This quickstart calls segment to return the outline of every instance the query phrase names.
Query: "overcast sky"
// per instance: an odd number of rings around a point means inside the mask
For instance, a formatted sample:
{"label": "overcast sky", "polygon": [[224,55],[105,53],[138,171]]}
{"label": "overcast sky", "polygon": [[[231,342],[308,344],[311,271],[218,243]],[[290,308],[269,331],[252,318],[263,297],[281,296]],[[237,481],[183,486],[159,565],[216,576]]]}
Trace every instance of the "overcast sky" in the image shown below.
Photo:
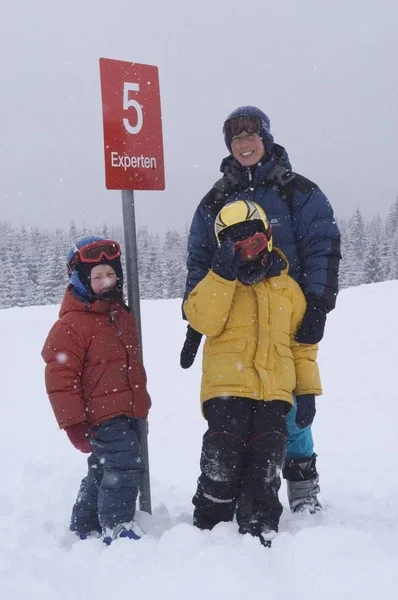
{"label": "overcast sky", "polygon": [[398,193],[398,0],[285,0],[281,2],[260,0],[0,0],[0,71],[1,75],[0,116],[0,219],[16,224],[66,227],[71,219],[84,224],[121,223],[121,193],[106,191],[104,181],[102,119],[98,58],[105,57],[159,66],[166,174],[166,192],[136,192],[137,225],[149,224],[153,230],[189,225],[196,205],[219,176],[219,165],[226,152],[221,131],[226,114],[241,104],[256,104],[269,115],[275,140],[286,148],[295,170],[317,182],[330,199],[337,216],[348,216],[358,205],[367,217],[380,213],[383,217]]}

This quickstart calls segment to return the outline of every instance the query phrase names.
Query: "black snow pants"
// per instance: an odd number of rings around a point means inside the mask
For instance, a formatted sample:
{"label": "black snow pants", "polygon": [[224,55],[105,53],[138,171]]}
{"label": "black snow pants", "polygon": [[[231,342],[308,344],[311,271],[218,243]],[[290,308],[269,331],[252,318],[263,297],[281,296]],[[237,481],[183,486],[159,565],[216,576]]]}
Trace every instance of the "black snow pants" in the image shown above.
{"label": "black snow pants", "polygon": [[240,532],[258,535],[269,528],[277,531],[282,509],[278,496],[280,485],[280,473],[285,459],[287,434],[285,417],[290,408],[288,403],[280,400],[260,401],[236,397],[218,397],[205,402],[203,408],[208,424],[208,429],[203,438],[200,466],[201,472],[196,493],[193,499],[194,508],[194,525],[202,529],[212,529],[219,521],[232,521],[235,511]]}

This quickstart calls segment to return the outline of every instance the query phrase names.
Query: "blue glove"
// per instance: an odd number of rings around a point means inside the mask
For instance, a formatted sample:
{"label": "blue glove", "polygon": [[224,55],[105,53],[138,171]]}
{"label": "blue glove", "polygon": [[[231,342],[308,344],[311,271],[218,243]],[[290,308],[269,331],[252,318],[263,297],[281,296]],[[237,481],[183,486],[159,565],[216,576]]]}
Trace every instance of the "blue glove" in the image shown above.
{"label": "blue glove", "polygon": [[316,413],[315,398],[315,394],[308,394],[304,395],[296,396],[296,403],[297,407],[296,416],[296,426],[302,429],[312,424]]}
{"label": "blue glove", "polygon": [[233,282],[237,277],[238,270],[241,263],[240,253],[236,251],[234,242],[227,238],[216,251],[213,258],[212,267],[213,271],[222,278]]}
{"label": "blue glove", "polygon": [[320,342],[323,336],[326,322],[327,309],[325,299],[311,295],[307,295],[307,307],[302,321],[296,333],[295,338],[297,342],[305,344],[316,344]]}

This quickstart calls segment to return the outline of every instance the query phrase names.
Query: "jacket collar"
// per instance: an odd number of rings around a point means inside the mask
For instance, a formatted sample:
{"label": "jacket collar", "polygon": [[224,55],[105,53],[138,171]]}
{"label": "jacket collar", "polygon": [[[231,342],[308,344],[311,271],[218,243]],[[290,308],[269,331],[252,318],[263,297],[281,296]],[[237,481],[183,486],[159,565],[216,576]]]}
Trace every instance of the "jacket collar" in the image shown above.
{"label": "jacket collar", "polygon": [[286,150],[278,144],[274,144],[271,152],[265,154],[262,160],[252,167],[244,167],[231,155],[223,159],[220,168],[221,172],[228,178],[234,179],[239,181],[240,185],[244,186],[245,189],[259,185],[264,185],[273,180],[271,172],[277,167],[284,167],[287,171],[291,172],[291,164]]}
{"label": "jacket collar", "polygon": [[246,263],[248,268],[249,269],[245,269],[245,264],[238,272],[238,285],[251,286],[261,282],[273,279],[272,283],[272,287],[277,288],[282,288],[286,287],[286,283],[285,278],[279,279],[279,276],[288,274],[289,266],[287,258],[279,248],[274,248],[271,253],[268,262],[263,266],[259,264],[250,268],[250,263]]}
{"label": "jacket collar", "polygon": [[[99,299],[90,301],[78,295],[74,290],[73,286],[69,285],[65,293],[60,309],[59,316],[61,317],[68,312],[74,311],[83,312],[88,312],[100,314],[107,314],[121,306],[122,305],[115,300],[105,300]],[[123,308],[127,308],[124,304]]]}

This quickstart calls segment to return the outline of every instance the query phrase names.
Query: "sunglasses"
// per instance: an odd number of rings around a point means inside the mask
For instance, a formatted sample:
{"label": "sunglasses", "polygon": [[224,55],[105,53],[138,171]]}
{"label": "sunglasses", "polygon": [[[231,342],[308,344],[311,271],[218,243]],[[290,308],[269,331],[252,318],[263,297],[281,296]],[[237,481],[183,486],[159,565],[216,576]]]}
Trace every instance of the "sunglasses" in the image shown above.
{"label": "sunglasses", "polygon": [[271,228],[269,228],[267,236],[264,232],[259,232],[250,237],[243,240],[235,243],[235,249],[239,251],[243,262],[247,262],[253,260],[267,248],[270,250],[269,244],[270,244],[272,236]]}
{"label": "sunglasses", "polygon": [[86,263],[94,263],[98,262],[103,258],[110,260],[116,259],[121,256],[121,252],[119,244],[116,242],[108,240],[99,240],[86,245],[79,249],[75,246],[76,253],[73,257],[70,263],[71,267],[72,267],[79,262]]}
{"label": "sunglasses", "polygon": [[225,122],[224,127],[224,131],[229,137],[231,139],[240,135],[244,131],[249,134],[260,134],[262,126],[261,119],[257,117],[243,116],[239,117],[233,118]]}

